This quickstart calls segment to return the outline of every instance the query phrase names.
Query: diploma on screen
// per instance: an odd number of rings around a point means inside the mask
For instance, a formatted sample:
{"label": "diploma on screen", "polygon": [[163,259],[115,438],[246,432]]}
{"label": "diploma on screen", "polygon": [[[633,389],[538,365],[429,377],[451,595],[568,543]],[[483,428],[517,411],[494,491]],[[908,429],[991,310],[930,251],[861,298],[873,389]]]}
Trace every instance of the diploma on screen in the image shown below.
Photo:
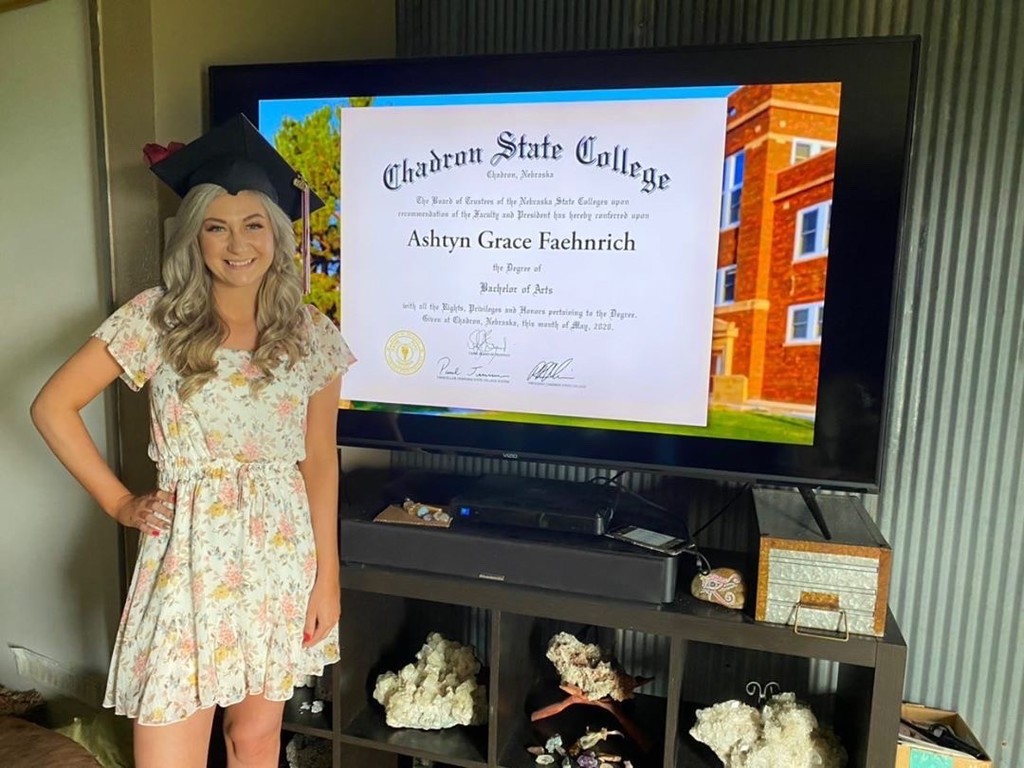
{"label": "diploma on screen", "polygon": [[[700,425],[706,424],[725,112],[720,99],[644,102],[644,120],[630,120],[637,102],[590,102],[387,108],[344,111],[342,126],[344,232],[342,242],[342,328],[353,347],[373,351],[345,376],[348,398],[438,407]],[[369,177],[380,180],[348,198],[344,191]],[[613,380],[602,373],[613,359],[620,374]],[[676,142],[685,124],[688,143]]]}

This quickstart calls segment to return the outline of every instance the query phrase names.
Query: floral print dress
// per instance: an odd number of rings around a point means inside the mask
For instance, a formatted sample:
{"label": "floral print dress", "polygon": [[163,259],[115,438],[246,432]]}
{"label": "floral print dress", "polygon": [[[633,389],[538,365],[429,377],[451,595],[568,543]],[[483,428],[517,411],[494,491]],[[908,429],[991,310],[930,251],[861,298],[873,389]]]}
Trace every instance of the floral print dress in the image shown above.
{"label": "floral print dress", "polygon": [[160,358],[157,333],[148,318],[163,289],[153,288],[138,295],[107,319],[93,335],[104,342],[123,370],[121,378],[135,391],[149,381],[151,436],[149,454],[158,466],[159,488],[176,493],[172,528],[158,536],[144,535],[115,644],[104,705],[145,725],[177,723],[204,707],[233,704],[254,693],[271,700],[288,700],[306,675],[322,674],[324,666],[339,659],[337,627],[315,646],[302,647],[305,616],[316,570],[316,554],[305,484],[296,464],[304,458],[308,398],[355,361],[336,327],[318,310],[307,306],[308,354],[290,370],[281,365],[273,381],[253,396],[248,383],[260,374],[245,350],[217,349],[217,374],[185,403],[178,396],[179,375]]}

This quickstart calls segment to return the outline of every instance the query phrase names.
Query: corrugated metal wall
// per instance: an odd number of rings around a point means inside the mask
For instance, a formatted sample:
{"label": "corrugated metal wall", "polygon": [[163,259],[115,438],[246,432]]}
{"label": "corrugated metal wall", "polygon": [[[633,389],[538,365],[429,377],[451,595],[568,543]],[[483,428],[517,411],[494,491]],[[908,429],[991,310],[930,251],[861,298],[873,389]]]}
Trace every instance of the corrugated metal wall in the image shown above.
{"label": "corrugated metal wall", "polygon": [[900,306],[898,310],[887,466],[876,515],[895,552],[891,603],[909,643],[906,697],[960,710],[1002,767],[1024,766],[1024,609],[1024,459],[1024,202],[1024,41],[1024,0],[527,0],[397,0],[398,48],[400,55],[432,55],[920,34],[923,42]]}

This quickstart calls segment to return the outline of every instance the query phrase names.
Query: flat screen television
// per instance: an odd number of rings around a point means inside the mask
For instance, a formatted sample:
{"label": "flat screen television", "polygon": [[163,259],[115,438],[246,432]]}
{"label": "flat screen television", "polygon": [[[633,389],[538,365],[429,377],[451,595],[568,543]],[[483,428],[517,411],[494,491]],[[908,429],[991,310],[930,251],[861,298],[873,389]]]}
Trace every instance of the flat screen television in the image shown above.
{"label": "flat screen television", "polygon": [[868,491],[878,490],[883,459],[891,336],[918,53],[916,38],[865,39],[666,49],[224,66],[209,69],[211,124],[244,112],[303,174],[328,205],[312,217],[313,278],[310,299],[337,322],[359,360],[344,378],[338,425],[338,444],[434,450]]}

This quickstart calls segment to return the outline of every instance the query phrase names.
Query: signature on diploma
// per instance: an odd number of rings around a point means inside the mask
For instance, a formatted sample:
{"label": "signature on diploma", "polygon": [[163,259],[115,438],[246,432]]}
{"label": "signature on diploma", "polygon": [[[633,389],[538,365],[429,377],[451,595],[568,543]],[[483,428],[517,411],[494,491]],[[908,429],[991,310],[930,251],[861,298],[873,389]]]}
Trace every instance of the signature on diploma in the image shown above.
{"label": "signature on diploma", "polygon": [[482,363],[475,364],[466,368],[465,375],[459,365],[453,362],[450,356],[444,356],[438,359],[438,370],[437,377],[449,379],[454,378],[464,379],[470,377],[488,376],[488,374],[482,372],[488,365],[493,360],[493,356]]}
{"label": "signature on diploma", "polygon": [[452,359],[448,356],[444,356],[438,359],[438,376],[448,377],[452,377],[461,375],[461,371],[458,365],[453,363]]}
{"label": "signature on diploma", "polygon": [[507,345],[507,340],[503,337],[499,341],[492,336],[492,330],[477,329],[471,332],[468,339],[467,344],[468,349],[471,355],[480,356],[489,356],[493,357],[500,354],[507,354],[508,350]]}
{"label": "signature on diploma", "polygon": [[526,378],[527,381],[571,380],[575,377],[569,375],[574,358],[569,357],[561,361],[550,361],[542,360],[535,365]]}

